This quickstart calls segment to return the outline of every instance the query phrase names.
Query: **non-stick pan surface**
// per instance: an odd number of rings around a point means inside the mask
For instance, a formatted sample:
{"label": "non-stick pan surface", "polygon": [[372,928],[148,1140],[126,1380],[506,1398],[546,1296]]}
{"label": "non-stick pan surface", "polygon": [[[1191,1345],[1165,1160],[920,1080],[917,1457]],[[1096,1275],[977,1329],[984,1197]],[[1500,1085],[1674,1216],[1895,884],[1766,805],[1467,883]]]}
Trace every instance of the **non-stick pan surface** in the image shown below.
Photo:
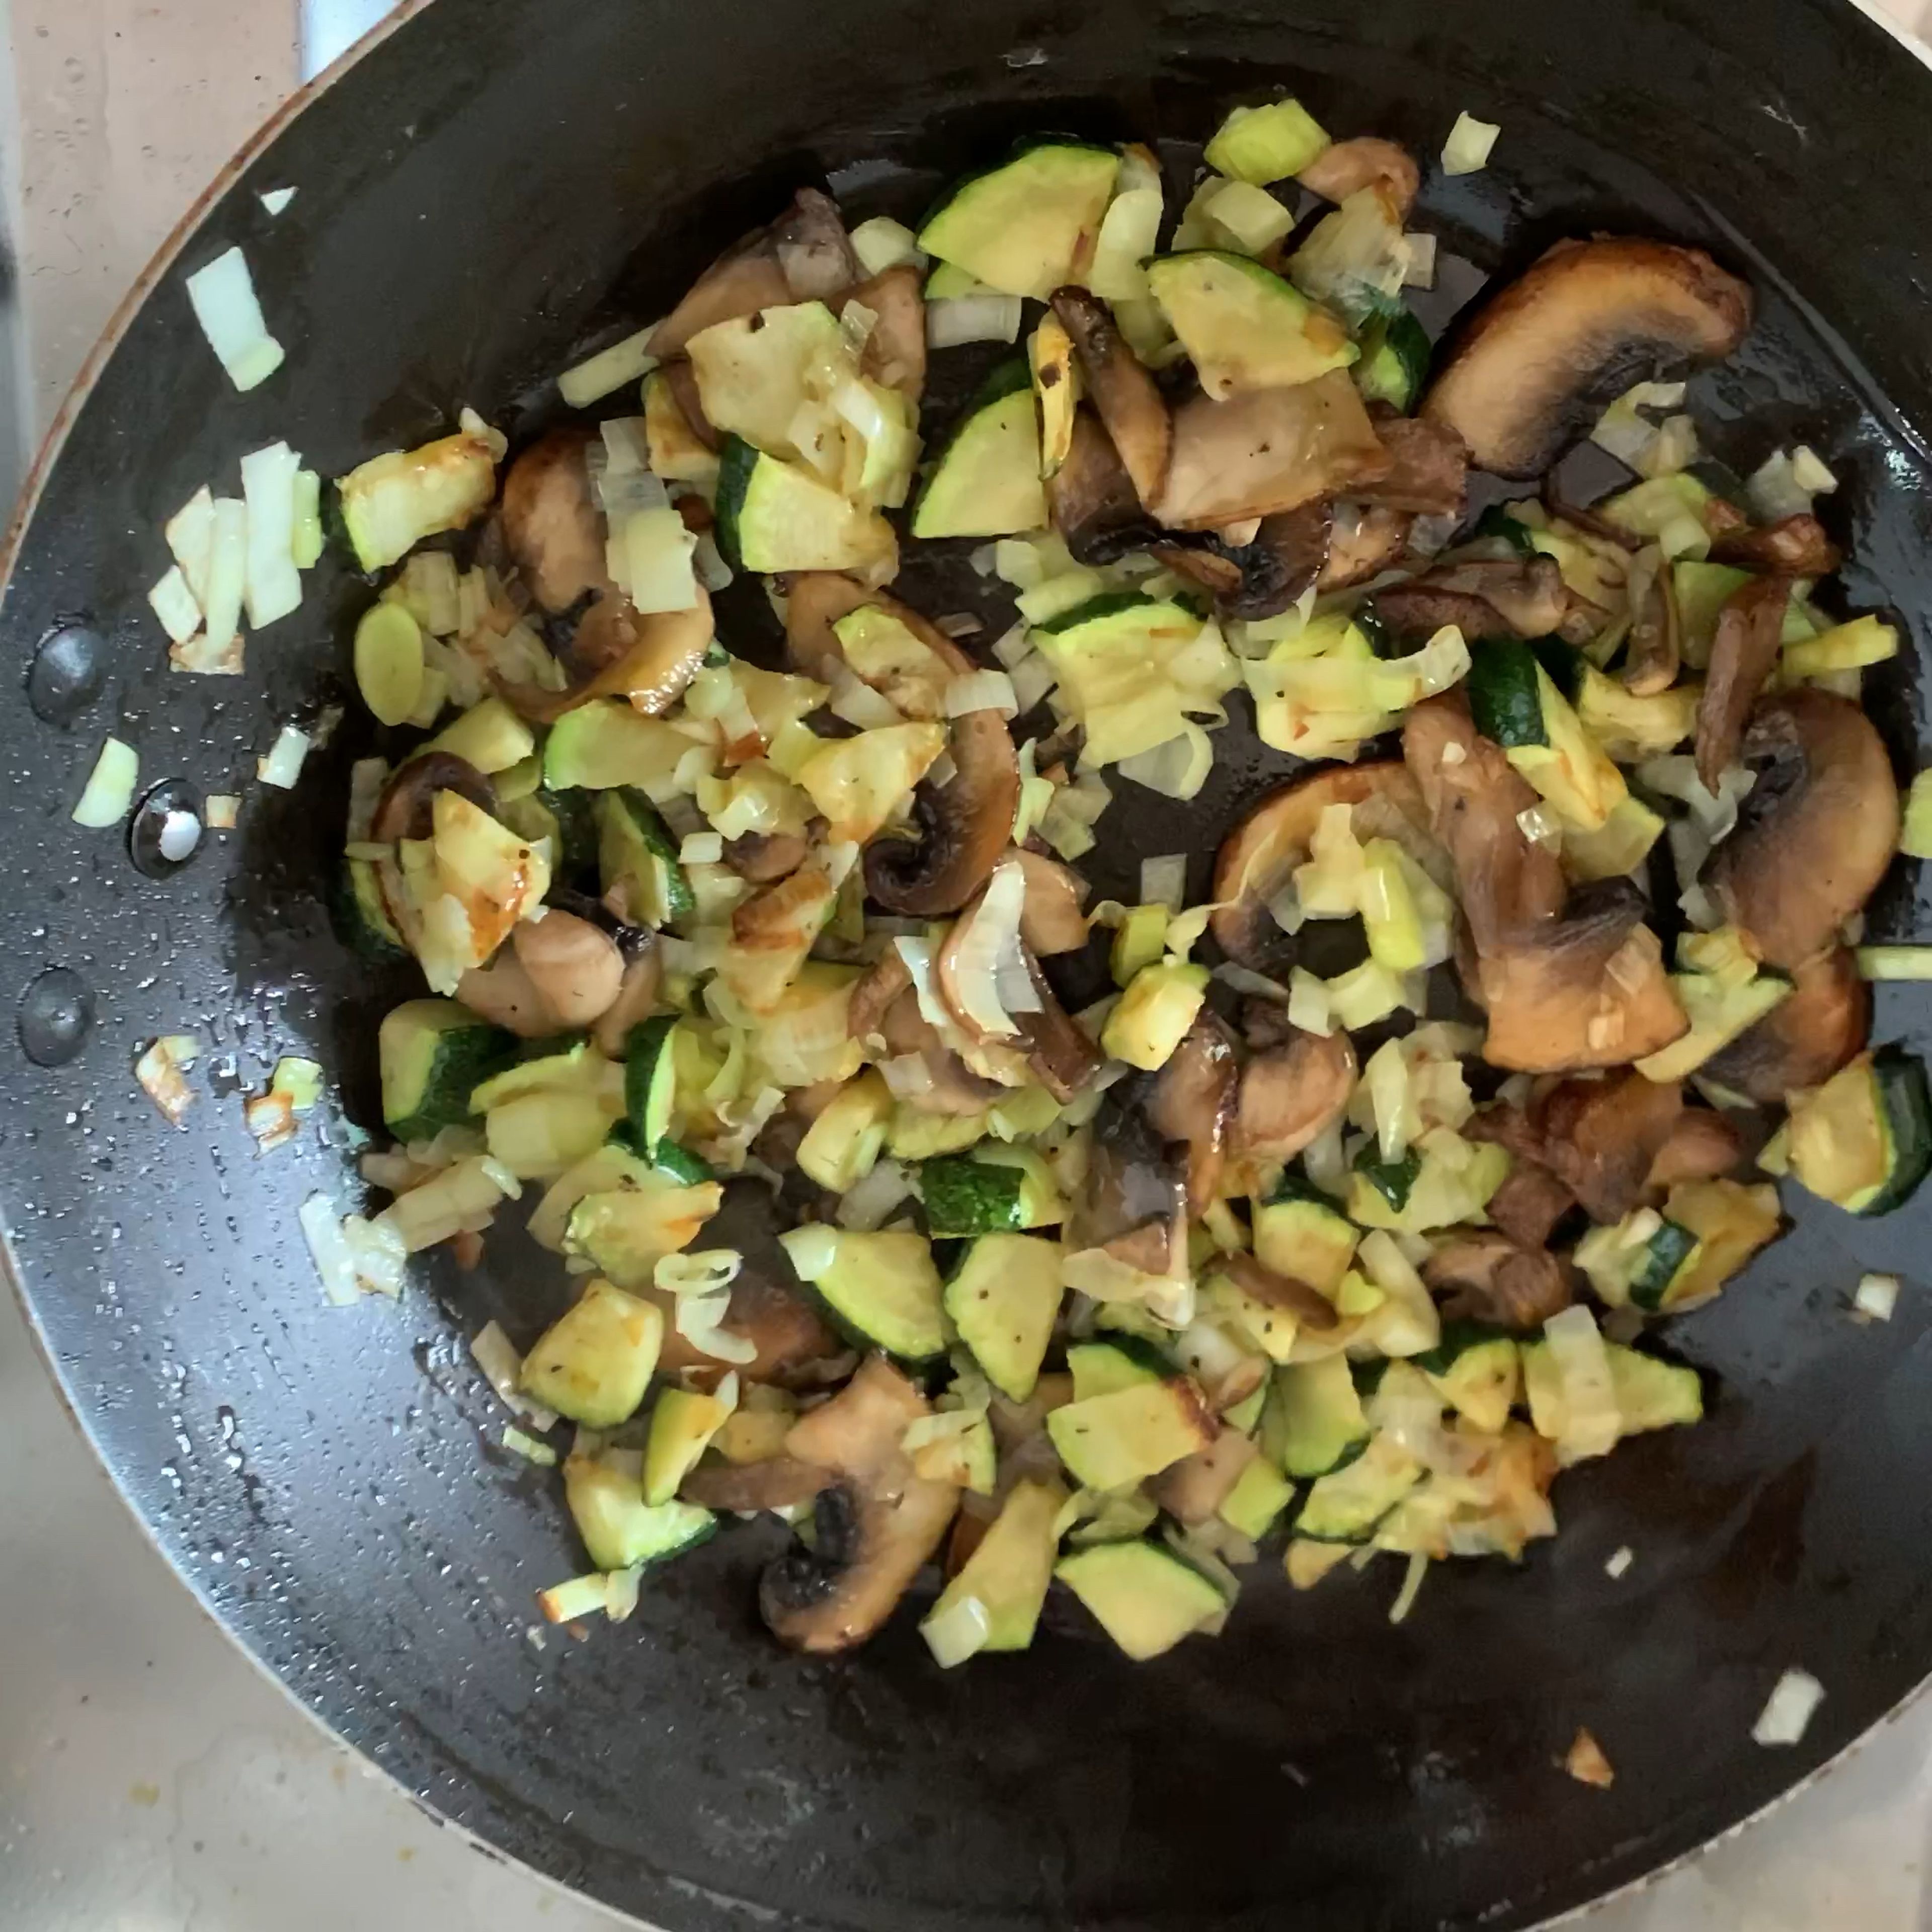
{"label": "non-stick pan surface", "polygon": [[[932,183],[1019,128],[1200,139],[1232,98],[1288,83],[1334,128],[1393,133],[1431,156],[1460,107],[1503,124],[1492,170],[1425,189],[1425,223],[1485,268],[1524,260],[1556,234],[1628,226],[1702,242],[1753,276],[1762,316],[1744,356],[1698,385],[1696,406],[1740,466],[1801,434],[1838,469],[1851,599],[1896,608],[1922,650],[1932,518],[1918,423],[1932,420],[1932,238],[1918,201],[1932,170],[1932,79],[1850,7],[1817,0],[1348,0],[1188,7],[1128,0],[437,0],[341,75],[231,180],[110,348],[38,488],[0,614],[16,697],[0,716],[8,890],[0,978],[13,1000],[56,967],[86,982],[94,1019],[76,1058],[45,1068],[7,1040],[0,1178],[19,1276],[73,1402],[134,1505],[213,1612],[302,1700],[433,1805],[531,1864],[670,1927],[1255,1926],[1282,1931],[1523,1925],[1646,1873],[1760,1808],[1877,1720],[1932,1670],[1932,1196],[1868,1227],[1810,1203],[1794,1235],[1668,1338],[1716,1390],[1707,1425],[1637,1442],[1559,1482],[1560,1534],[1525,1563],[1438,1566],[1407,1623],[1387,1624],[1394,1566],[1295,1598],[1261,1571],[1224,1637],[1131,1668],[1070,1612],[1031,1652],[942,1676],[905,1618],[865,1652],[823,1663],[782,1654],[755,1624],[752,1580],[769,1538],[748,1527],[650,1582],[634,1622],[536,1645],[532,1592],[580,1564],[553,1480],[495,1445],[500,1418],[464,1343],[492,1315],[526,1342],[563,1298],[562,1276],[510,1245],[479,1275],[430,1270],[397,1309],[326,1307],[296,1233],[296,1208],[317,1186],[352,1196],[351,1120],[374,1125],[372,1036],[386,997],[332,938],[320,890],[339,837],[346,736],[286,795],[254,784],[254,760],[284,718],[311,717],[340,679],[365,584],[332,560],[301,614],[252,642],[242,681],[171,675],[142,594],[163,567],[162,520],[248,450],[284,436],[326,473],[434,431],[465,401],[513,423],[574,348],[658,312],[712,248],[824,175],[856,207],[913,212]],[[242,826],[166,881],[137,873],[116,835],[80,832],[67,815],[101,735],[136,742],[145,778],[246,794]],[[182,278],[232,242],[245,246],[289,364],[252,396],[232,393],[193,327]],[[344,1096],[320,1135],[258,1159],[238,1098],[281,1051],[314,1052]],[[166,1127],[132,1081],[137,1045],[187,1028],[210,1042],[185,1129]],[[23,689],[43,638],[78,622],[98,640],[99,690],[31,710]],[[1772,1684],[1793,1664],[1821,1678],[1827,1700],[1800,1747],[1762,1751],[1748,1733]],[[1874,701],[1904,771],[1918,761],[1916,658]],[[1234,798],[1282,760],[1232,756],[1188,836],[1203,851]],[[1896,1322],[1853,1326],[1845,1294],[1866,1266],[1906,1276]],[[1580,1724],[1616,1763],[1614,1790],[1586,1789],[1555,1768]],[[1174,849],[1174,823],[1122,808],[1117,852]],[[1922,1000],[1884,992],[1879,1036],[1924,1040]],[[1875,930],[1921,938],[1909,881],[1874,908]],[[298,188],[279,219],[256,196]]]}

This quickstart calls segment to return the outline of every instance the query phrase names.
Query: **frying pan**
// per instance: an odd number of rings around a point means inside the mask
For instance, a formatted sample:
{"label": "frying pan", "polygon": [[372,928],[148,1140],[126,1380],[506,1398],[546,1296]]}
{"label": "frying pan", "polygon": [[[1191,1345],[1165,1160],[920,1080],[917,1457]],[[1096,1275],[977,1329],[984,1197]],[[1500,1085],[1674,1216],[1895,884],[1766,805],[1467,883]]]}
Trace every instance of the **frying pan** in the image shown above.
{"label": "frying pan", "polygon": [[[335,943],[322,904],[355,736],[348,724],[288,794],[252,782],[274,729],[341,694],[350,629],[372,592],[332,550],[301,613],[251,643],[243,680],[172,675],[142,596],[161,568],[160,522],[248,450],[284,436],[326,475],[436,432],[466,401],[526,436],[572,356],[660,312],[708,255],[809,179],[829,178],[854,213],[916,211],[934,183],[1022,128],[1199,140],[1232,100],[1288,83],[1330,128],[1391,134],[1427,156],[1465,106],[1504,129],[1489,172],[1427,185],[1422,214],[1456,259],[1438,311],[1562,233],[1635,229],[1705,244],[1756,283],[1761,317],[1744,355],[1698,382],[1694,405],[1735,467],[1802,435],[1833,463],[1850,604],[1900,614],[1923,648],[1932,522],[1922,423],[1932,419],[1932,237],[1904,190],[1932,176],[1932,78],[1850,7],[1820,0],[994,0],[937,9],[914,0],[436,0],[331,76],[238,160],[136,292],[63,412],[14,534],[0,638],[24,694],[0,712],[10,888],[0,976],[22,1024],[7,1041],[0,1169],[14,1270],[70,1402],[134,1508],[212,1612],[308,1706],[439,1811],[564,1882],[682,1932],[745,1926],[1390,1928],[1522,1927],[1646,1875],[1756,1811],[1846,1748],[1932,1671],[1932,1372],[1925,1296],[1909,1287],[1889,1326],[1850,1324],[1844,1293],[1868,1267],[1914,1275],[1932,1230],[1932,1195],[1868,1226],[1808,1202],[1794,1234],[1666,1339],[1714,1392],[1706,1426],[1640,1439],[1558,1484],[1562,1533],[1525,1562],[1442,1564],[1400,1628],[1382,1569],[1294,1598],[1264,1564],[1225,1635],[1132,1668],[1069,1610],[1030,1652],[940,1674],[905,1616],[862,1652],[818,1661],[780,1653],[756,1624],[752,1581],[778,1528],[747,1525],[650,1581],[632,1623],[533,1643],[532,1592],[581,1567],[552,1476],[509,1456],[465,1340],[491,1316],[526,1344],[566,1298],[560,1273],[506,1241],[471,1276],[430,1264],[399,1306],[326,1306],[296,1233],[297,1206],[317,1187],[353,1199],[354,1124],[378,1126],[370,1049],[386,987]],[[144,782],[245,793],[241,826],[164,879],[67,816],[100,737],[112,729],[138,744]],[[248,397],[230,389],[191,322],[184,275],[233,242],[244,245],[288,365]],[[1197,873],[1233,805],[1285,761],[1230,751],[1193,820],[1116,807],[1112,862],[1190,842]],[[332,1100],[300,1144],[256,1157],[238,1097],[285,1051],[323,1062]],[[186,1029],[208,1042],[186,1126],[168,1128],[131,1078],[139,1045]],[[1800,1745],[1760,1750],[1750,1724],[1789,1665],[1816,1675],[1827,1698]],[[1916,662],[1872,698],[1903,772],[1920,761]],[[1574,1784],[1554,1763],[1586,1724],[1617,1768],[1609,1792]],[[1925,1047],[1923,1002],[1882,988],[1877,1035]],[[1875,934],[1924,936],[1909,880],[1872,908]],[[726,633],[758,650],[746,604]],[[298,188],[279,219],[256,196]]]}

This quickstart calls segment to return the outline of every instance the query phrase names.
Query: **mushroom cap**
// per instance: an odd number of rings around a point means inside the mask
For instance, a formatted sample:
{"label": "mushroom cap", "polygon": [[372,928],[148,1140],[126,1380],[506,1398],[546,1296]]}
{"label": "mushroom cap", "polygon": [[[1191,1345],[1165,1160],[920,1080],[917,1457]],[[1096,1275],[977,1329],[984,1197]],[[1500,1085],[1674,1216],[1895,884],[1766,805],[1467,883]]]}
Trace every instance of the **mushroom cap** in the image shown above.
{"label": "mushroom cap", "polygon": [[1728,598],[1719,612],[1697,716],[1695,756],[1698,775],[1706,790],[1715,794],[1724,772],[1736,763],[1749,713],[1777,662],[1791,581],[1784,577],[1754,578]]}
{"label": "mushroom cap", "polygon": [[488,778],[466,760],[445,752],[426,750],[407,760],[392,773],[380,796],[370,821],[369,838],[380,843],[424,839],[432,836],[434,800],[438,791],[454,790],[486,812],[494,814],[496,808],[495,790]]}
{"label": "mushroom cap", "polygon": [[1703,1070],[1716,1083],[1764,1105],[1783,1105],[1790,1094],[1821,1084],[1862,1051],[1870,1038],[1873,996],[1850,950],[1840,945],[1804,962],[1792,970],[1792,991],[1758,1022],[1712,1058]]}
{"label": "mushroom cap", "polygon": [[1130,479],[1141,505],[1151,507],[1160,496],[1167,477],[1174,444],[1174,424],[1165,398],[1119,329],[1108,305],[1083,289],[1070,286],[1054,291],[1050,306],[1076,346],[1088,396]]}
{"label": "mushroom cap", "polygon": [[1326,1036],[1292,1030],[1288,1039],[1252,1058],[1242,1071],[1234,1130],[1235,1147],[1243,1156],[1255,1161],[1287,1161],[1301,1152],[1346,1110],[1358,1071],[1354,1050],[1346,1032],[1340,1030]]}
{"label": "mushroom cap", "polygon": [[1574,1272],[1565,1259],[1544,1250],[1523,1249],[1499,1232],[1472,1230],[1440,1245],[1423,1267],[1424,1280],[1432,1290],[1451,1292],[1444,1312],[1522,1330],[1534,1328],[1570,1304],[1574,1296]]}
{"label": "mushroom cap", "polygon": [[574,680],[562,692],[497,678],[500,694],[527,721],[548,724],[596,698],[622,697],[638,711],[657,715],[670,709],[696,675],[716,633],[710,595],[699,585],[693,608],[677,612],[639,614],[622,596],[613,592],[598,598],[578,622],[571,649]]}
{"label": "mushroom cap", "polygon": [[1578,426],[1589,394],[1601,378],[1638,357],[1717,359],[1736,350],[1752,318],[1751,290],[1700,250],[1640,237],[1602,237],[1559,244],[1480,307],[1432,382],[1420,413],[1460,433],[1478,467],[1504,476],[1534,477],[1547,467]]}
{"label": "mushroom cap", "polygon": [[1110,564],[1130,551],[1160,541],[1162,535],[1144,509],[1122,460],[1094,410],[1084,402],[1076,410],[1067,454],[1046,487],[1052,523],[1076,560],[1090,565]]}
{"label": "mushroom cap", "polygon": [[593,438],[588,430],[567,427],[547,434],[518,456],[504,476],[498,514],[506,548],[533,598],[544,610],[554,615],[572,610],[587,593],[607,592],[611,586],[606,563],[606,521],[592,490],[585,457]]}
{"label": "mushroom cap", "polygon": [[1164,1066],[1148,1078],[1144,1106],[1149,1123],[1167,1143],[1185,1146],[1187,1210],[1198,1216],[1216,1199],[1226,1160],[1240,1077],[1236,1039],[1224,1021],[1204,1005]]}
{"label": "mushroom cap", "polygon": [[1741,805],[1736,829],[1717,847],[1706,868],[1705,882],[1723,916],[1750,934],[1766,964],[1792,971],[1834,944],[1843,924],[1866,904],[1897,850],[1901,818],[1898,788],[1885,745],[1858,704],[1809,686],[1760,701],[1743,736],[1743,757],[1760,772],[1755,786]]}
{"label": "mushroom cap", "polygon": [[1332,143],[1296,177],[1301,185],[1337,205],[1364,188],[1380,185],[1386,189],[1394,214],[1398,220],[1406,218],[1420,189],[1420,168],[1406,150],[1394,142],[1376,136],[1362,136]]}

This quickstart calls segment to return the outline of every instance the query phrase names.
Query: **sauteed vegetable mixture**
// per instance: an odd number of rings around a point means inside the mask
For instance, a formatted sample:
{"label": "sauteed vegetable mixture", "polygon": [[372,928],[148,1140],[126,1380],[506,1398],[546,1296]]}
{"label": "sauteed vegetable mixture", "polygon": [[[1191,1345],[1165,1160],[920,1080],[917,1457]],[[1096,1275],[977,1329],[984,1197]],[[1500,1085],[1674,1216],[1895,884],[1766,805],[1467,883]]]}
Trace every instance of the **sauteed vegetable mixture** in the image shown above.
{"label": "sauteed vegetable mixture", "polygon": [[[1220,1626],[1264,1545],[1300,1588],[1388,1551],[1408,1561],[1400,1613],[1432,1561],[1522,1555],[1556,1528],[1552,1479],[1636,1433],[1699,1420],[1700,1377],[1658,1346],[1654,1324],[1712,1298],[1780,1228],[1775,1176],[1858,1215],[1898,1206],[1932,1161],[1932,1112],[1919,1064],[1869,1040],[1871,977],[1923,975],[1911,949],[1857,949],[1861,912],[1901,843],[1901,797],[1859,686],[1900,640],[1880,616],[1826,615],[1840,553],[1811,510],[1836,481],[1810,450],[1774,451],[1746,481],[1703,460],[1681,380],[1627,381],[1728,356],[1750,327],[1750,290],[1698,250],[1628,236],[1564,243],[1431,344],[1404,297],[1433,274],[1435,238],[1407,227],[1422,170],[1387,140],[1333,140],[1292,99],[1234,111],[1183,196],[1148,149],[1039,138],[951,189],[916,232],[809,190],[709,268],[665,319],[562,377],[563,423],[514,454],[484,425],[364,465],[339,487],[347,536],[382,590],[355,636],[356,682],[393,749],[355,770],[342,914],[372,955],[414,957],[426,985],[380,1027],[386,1150],[363,1162],[381,1211],[307,1223],[324,1271],[394,1292],[407,1254],[446,1243],[472,1263],[513,1199],[555,1264],[558,1318],[520,1355],[493,1325],[476,1353],[520,1419],[509,1441],[560,1474],[592,1570],[543,1594],[553,1618],[628,1612],[650,1572],[736,1516],[774,1511],[794,1533],[758,1586],[764,1619],[785,1644],[822,1653],[864,1642],[936,1563],[920,1628],[940,1664],[1028,1646],[1056,1580],[1136,1660]],[[1139,851],[1136,896],[1093,902],[1082,861],[1120,858],[1109,808],[1124,790],[1188,802],[1252,730],[1275,770],[1224,827],[1210,879],[1182,848]],[[905,595],[901,566],[925,549],[970,560],[1004,628]],[[1591,505],[1564,501],[1550,471],[1585,430],[1629,473]],[[1010,344],[963,409],[922,408],[928,380]],[[1465,119],[1444,164],[1480,167],[1496,131]]]}

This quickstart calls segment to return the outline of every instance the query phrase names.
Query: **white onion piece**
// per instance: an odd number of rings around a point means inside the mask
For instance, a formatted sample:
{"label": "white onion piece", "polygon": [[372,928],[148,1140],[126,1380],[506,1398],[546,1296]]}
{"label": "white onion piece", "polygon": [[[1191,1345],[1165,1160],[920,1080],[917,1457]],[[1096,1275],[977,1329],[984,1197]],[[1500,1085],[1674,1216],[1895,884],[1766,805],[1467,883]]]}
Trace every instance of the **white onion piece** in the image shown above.
{"label": "white onion piece", "polygon": [[244,256],[239,247],[230,249],[187,279],[187,292],[202,332],[238,391],[245,393],[257,387],[280,367],[285,358],[283,346],[268,334]]}
{"label": "white onion piece", "polygon": [[208,599],[215,531],[214,498],[208,488],[203,485],[164,526],[164,536],[198,605],[205,606]]}
{"label": "white onion piece", "polygon": [[876,276],[904,262],[922,267],[927,258],[919,246],[915,232],[890,217],[877,216],[862,222],[850,231],[849,239],[854,252],[868,278]]}
{"label": "white onion piece", "polygon": [[1404,1622],[1414,1605],[1430,1565],[1430,1558],[1418,1551],[1410,1555],[1404,1582],[1388,1615],[1390,1624],[1399,1624]]}
{"label": "white onion piece", "polygon": [[1017,339],[1022,320],[1022,302],[1020,297],[990,292],[969,294],[926,303],[926,317],[928,346],[935,350],[978,341],[1015,342]]}
{"label": "white onion piece", "polygon": [[668,504],[661,507],[633,511],[622,524],[622,572],[613,572],[638,612],[646,614],[688,610],[696,608],[700,594],[694,563],[698,536],[686,528],[678,511]]}
{"label": "white onion piece", "polygon": [[1588,1308],[1576,1304],[1550,1318],[1544,1325],[1544,1334],[1561,1378],[1565,1411],[1564,1433],[1558,1444],[1559,1458],[1567,1464],[1610,1453],[1621,1432],[1621,1420],[1606,1352],[1594,1317]]}
{"label": "white onion piece", "polygon": [[877,1230],[912,1193],[910,1177],[903,1165],[890,1158],[880,1158],[872,1168],[840,1198],[835,1215],[840,1226],[859,1232]]}
{"label": "white onion piece", "polygon": [[471,1355],[501,1401],[540,1432],[554,1426],[558,1419],[556,1413],[533,1400],[520,1387],[521,1358],[499,1324],[493,1320],[476,1334],[470,1345]]}
{"label": "white onion piece", "polygon": [[311,742],[308,735],[294,726],[283,726],[268,752],[257,760],[257,777],[261,783],[282,789],[292,789],[297,782]]}
{"label": "white onion piece", "polygon": [[1889,1321],[1893,1318],[1900,1285],[1898,1276],[1869,1272],[1861,1277],[1854,1298],[1854,1306],[1860,1313],[1874,1320]]}
{"label": "white onion piece", "polygon": [[1148,856],[1142,860],[1140,873],[1141,902],[1144,904],[1164,904],[1171,913],[1179,914],[1185,902],[1187,858],[1184,853]]}
{"label": "white onion piece", "polygon": [[1777,1684],[1751,1732],[1754,1742],[1764,1748],[1796,1745],[1802,1739],[1826,1693],[1816,1678],[1799,1669],[1786,1670]]}
{"label": "white onion piece", "polygon": [[216,499],[212,506],[212,535],[206,595],[201,599],[206,616],[205,634],[208,654],[212,659],[220,659],[230,652],[238,639],[242,606],[247,588],[248,556],[247,506],[242,500]]}
{"label": "white onion piece", "polygon": [[1483,122],[1464,111],[1460,113],[1442,149],[1442,160],[1445,175],[1458,176],[1478,172],[1485,166],[1501,130],[1499,124]]}
{"label": "white onion piece", "polygon": [[80,798],[71,813],[72,821],[88,829],[104,829],[118,824],[130,808],[139,775],[139,757],[134,747],[110,735],[104,742]]}
{"label": "white onion piece", "polygon": [[841,667],[836,674],[827,709],[836,717],[862,730],[890,728],[905,722],[904,716],[886,698],[860,679],[847,668]]}
{"label": "white onion piece", "polygon": [[1604,1573],[1613,1580],[1618,1580],[1628,1570],[1634,1560],[1634,1552],[1629,1545],[1619,1547],[1606,1562]]}
{"label": "white onion piece", "polygon": [[294,186],[262,192],[258,198],[265,211],[272,218],[279,216],[292,202],[299,190]]}
{"label": "white onion piece", "polygon": [[300,458],[283,441],[243,457],[240,465],[246,514],[245,598],[250,627],[257,631],[295,612],[302,601],[302,586],[295,559],[296,474],[302,466]]}
{"label": "white onion piece", "polygon": [[333,1306],[352,1306],[359,1298],[353,1258],[342,1232],[332,1199],[326,1194],[318,1192],[307,1197],[298,1210],[298,1219],[304,1240],[322,1282],[326,1299]]}
{"label": "white onion piece", "polygon": [[561,375],[557,380],[560,393],[566,404],[574,409],[586,407],[632,382],[638,381],[658,366],[658,358],[650,353],[646,345],[657,325],[653,325],[622,340]]}
{"label": "white onion piece", "polygon": [[720,863],[723,860],[724,842],[722,835],[715,831],[693,831],[683,838],[680,848],[680,862],[683,865]]}
{"label": "white onion piece", "polygon": [[1201,790],[1213,768],[1214,750],[1205,729],[1190,720],[1183,720],[1179,734],[1150,749],[1120,760],[1117,767],[1121,776],[1162,796],[1181,802],[1192,800]]}
{"label": "white onion piece", "polygon": [[241,800],[238,794],[208,794],[206,800],[206,824],[209,830],[223,831],[233,830],[238,822]]}
{"label": "white onion piece", "polygon": [[1800,444],[1792,450],[1791,460],[1792,476],[1798,488],[1814,495],[1834,493],[1840,485],[1838,477],[1809,446]]}
{"label": "white onion piece", "polygon": [[1005,672],[990,668],[956,676],[949,682],[944,693],[944,712],[948,717],[957,717],[989,710],[1009,718],[1016,715],[1019,708],[1012,680]]}
{"label": "white onion piece", "polygon": [[148,593],[148,604],[172,642],[185,644],[200,630],[201,610],[179,566],[172,566]]}
{"label": "white onion piece", "polygon": [[956,941],[955,980],[962,1018],[982,1034],[1009,1037],[1019,1030],[1003,1002],[1003,994],[1013,990],[1003,981],[1000,966],[1009,954],[1025,969],[1019,952],[1019,925],[1025,896],[1025,872],[1017,860],[1009,857],[995,866],[980,900]]}
{"label": "white onion piece", "polygon": [[960,1597],[944,1610],[935,1610],[921,1622],[920,1628],[936,1663],[946,1670],[961,1665],[984,1648],[991,1636],[990,1618],[985,1606],[977,1597],[969,1594]]}
{"label": "white onion piece", "polygon": [[680,1294],[677,1300],[674,1323],[678,1333],[702,1352],[714,1359],[742,1365],[756,1360],[758,1346],[752,1338],[728,1332],[721,1326],[730,1305],[728,1291],[711,1293]]}
{"label": "white onion piece", "polygon": [[1412,231],[1404,236],[1406,253],[1403,286],[1430,290],[1434,286],[1436,279],[1438,238],[1432,233]]}

